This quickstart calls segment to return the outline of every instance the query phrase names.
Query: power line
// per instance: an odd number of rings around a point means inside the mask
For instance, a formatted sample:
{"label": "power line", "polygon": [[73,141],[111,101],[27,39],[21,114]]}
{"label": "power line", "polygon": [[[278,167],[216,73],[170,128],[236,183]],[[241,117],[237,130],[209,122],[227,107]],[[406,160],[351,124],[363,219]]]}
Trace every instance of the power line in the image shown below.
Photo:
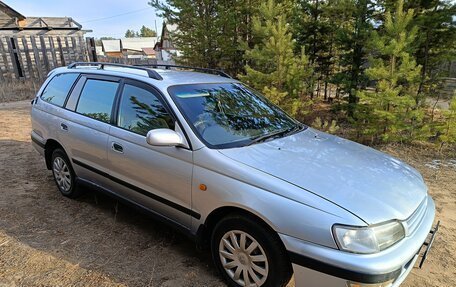
{"label": "power line", "polygon": [[93,19],[85,21],[81,21],[81,23],[87,23],[99,21],[103,20],[110,19],[122,16],[136,13],[147,10],[151,9],[153,7],[147,7],[149,8],[145,8],[131,11],[120,14],[115,15],[101,18]]}

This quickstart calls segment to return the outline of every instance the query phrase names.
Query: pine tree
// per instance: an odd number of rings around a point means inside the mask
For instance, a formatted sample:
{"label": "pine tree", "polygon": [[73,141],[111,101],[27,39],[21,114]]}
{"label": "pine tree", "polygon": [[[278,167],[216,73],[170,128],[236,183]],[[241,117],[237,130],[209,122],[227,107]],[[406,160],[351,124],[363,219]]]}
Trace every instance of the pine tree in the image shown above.
{"label": "pine tree", "polygon": [[456,2],[445,0],[421,1],[413,0],[407,5],[415,8],[415,16],[414,23],[418,28],[418,34],[416,44],[417,47],[415,55],[418,64],[422,66],[419,91],[423,96],[432,96],[436,94],[435,89],[439,84],[442,77],[449,77],[448,69],[442,69],[443,64],[447,62],[456,60],[456,22],[454,16],[456,13]]}
{"label": "pine tree", "polygon": [[441,151],[445,144],[449,145],[456,144],[456,92],[452,99],[449,109],[447,111],[443,111],[443,118],[440,122],[437,128],[439,135],[438,141],[440,145],[439,150]]}
{"label": "pine tree", "polygon": [[329,97],[328,86],[333,70],[335,49],[334,45],[335,33],[338,26],[334,24],[338,17],[333,17],[332,13],[334,5],[334,1],[310,0],[297,0],[292,2],[293,6],[291,17],[291,30],[295,39],[297,44],[295,49],[299,52],[303,46],[307,53],[310,62],[314,68],[313,77],[316,82],[316,91],[312,92],[312,96],[319,97],[322,90],[325,101]]}
{"label": "pine tree", "polygon": [[125,33],[125,38],[133,38],[137,36],[136,32],[133,30],[128,29]]}
{"label": "pine tree", "polygon": [[156,32],[153,30],[143,25],[139,31],[132,30],[128,29],[125,34],[126,39],[127,38],[146,37],[154,37],[156,36]]}
{"label": "pine tree", "polygon": [[139,33],[139,37],[154,37],[156,36],[156,32],[150,28],[147,27],[143,25],[140,30]]}
{"label": "pine tree", "polygon": [[292,115],[305,114],[304,108],[309,102],[307,96],[311,90],[309,79],[312,73],[307,56],[305,54],[303,49],[296,55],[294,54],[295,42],[292,38],[288,23],[286,21],[286,4],[276,4],[273,0],[269,0],[261,4],[259,11],[259,16],[254,17],[253,22],[253,35],[260,39],[258,44],[246,51],[245,56],[247,63],[245,75],[239,75],[239,78],[259,90],[274,103],[280,106]]}
{"label": "pine tree", "polygon": [[385,19],[380,33],[374,32],[370,43],[373,49],[373,53],[369,60],[370,67],[366,71],[367,77],[376,83],[375,91],[361,91],[357,94],[360,100],[355,117],[358,119],[358,128],[363,133],[370,136],[372,141],[380,139],[384,141],[403,141],[412,139],[416,137],[415,133],[422,123],[424,115],[423,109],[417,103],[416,98],[421,67],[417,65],[411,54],[411,47],[416,37],[416,28],[409,28],[413,17],[413,10],[403,11],[403,0],[398,0],[394,15],[389,10],[385,14]]}
{"label": "pine tree", "polygon": [[358,100],[356,95],[357,91],[364,88],[367,84],[368,80],[365,74],[366,63],[368,59],[366,47],[369,41],[371,33],[373,29],[373,18],[375,10],[375,6],[372,0],[337,0],[332,3],[331,8],[331,18],[336,28],[334,43],[337,53],[335,62],[338,69],[334,74],[331,80],[338,88],[338,95],[342,95],[347,105],[343,105],[344,110],[346,110],[349,117],[352,117]]}
{"label": "pine tree", "polygon": [[197,1],[179,0],[166,0],[164,1],[152,1],[148,3],[159,11],[159,15],[165,19],[167,23],[177,25],[179,30],[172,35],[174,44],[180,49],[181,55],[176,61],[183,64],[211,68],[221,68],[234,75],[244,71],[244,63],[243,59],[244,47],[239,43],[244,42],[248,43],[248,47],[252,47],[254,42],[251,31],[253,15],[257,12],[260,0],[201,0]]}
{"label": "pine tree", "polygon": [[220,49],[216,45],[217,39],[220,35],[217,23],[217,14],[219,7],[219,1],[207,0],[196,1],[176,0],[168,0],[163,3],[158,1],[152,1],[148,3],[161,12],[160,16],[164,18],[168,24],[176,24],[179,30],[172,35],[174,44],[178,47],[182,54],[176,62],[180,63],[195,66],[210,68],[215,68],[218,66]]}
{"label": "pine tree", "polygon": [[[456,2],[453,0],[409,0],[403,3],[405,8],[414,10],[414,18],[412,22],[418,29],[416,40],[413,45],[415,49],[414,56],[418,64],[422,66],[420,78],[420,84],[418,92],[422,98],[435,96],[438,92],[436,90],[441,82],[442,77],[449,77],[449,69],[444,68],[452,61],[456,60],[456,17]],[[394,7],[396,0],[380,0],[380,5],[389,8]]]}

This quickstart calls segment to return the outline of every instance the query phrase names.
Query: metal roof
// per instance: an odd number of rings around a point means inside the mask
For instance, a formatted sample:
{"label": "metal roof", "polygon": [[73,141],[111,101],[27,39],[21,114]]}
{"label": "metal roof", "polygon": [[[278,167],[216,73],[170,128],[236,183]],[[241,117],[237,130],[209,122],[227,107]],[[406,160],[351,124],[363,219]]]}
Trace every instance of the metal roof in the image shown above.
{"label": "metal roof", "polygon": [[121,52],[121,45],[120,40],[102,40],[102,47],[104,52]]}
{"label": "metal roof", "polygon": [[156,54],[156,50],[155,52],[154,48],[142,48],[142,52],[143,50],[144,54],[149,55],[154,55]]}
{"label": "metal roof", "polygon": [[120,40],[121,42],[122,49],[125,49],[138,51],[142,52],[144,47],[145,48],[154,48],[155,45],[157,41],[157,37],[140,37],[136,38],[123,38]]}

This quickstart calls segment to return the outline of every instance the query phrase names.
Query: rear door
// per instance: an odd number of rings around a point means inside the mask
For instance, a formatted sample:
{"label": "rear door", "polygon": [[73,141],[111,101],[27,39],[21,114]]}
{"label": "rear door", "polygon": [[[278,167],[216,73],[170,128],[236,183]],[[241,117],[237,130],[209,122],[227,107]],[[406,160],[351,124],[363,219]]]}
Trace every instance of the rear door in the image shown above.
{"label": "rear door", "polygon": [[65,120],[69,113],[64,109],[65,103],[70,93],[77,81],[80,75],[79,73],[63,73],[61,74],[57,74],[48,81],[42,93],[38,98],[34,100],[34,104],[31,111],[32,123],[32,132],[31,136],[35,143],[35,147],[40,147],[38,150],[44,153],[43,145],[47,139],[52,139],[56,140],[63,145],[64,149],[69,152],[65,143],[68,142],[66,138],[68,134],[62,130],[61,122]]}
{"label": "rear door", "polygon": [[113,113],[112,113],[116,95],[120,87],[120,78],[96,75],[82,75],[75,87],[67,103],[65,120],[60,123],[61,131],[67,135],[65,138],[65,144],[70,150],[71,159],[75,170],[78,177],[106,187],[109,183],[108,173],[107,152],[107,147],[110,127],[112,120]]}
{"label": "rear door", "polygon": [[149,130],[161,128],[179,129],[176,120],[159,93],[153,87],[141,82],[130,80],[125,80],[118,100],[118,107],[114,124],[111,128],[108,143],[108,158],[110,171],[115,189],[125,197],[162,215],[186,228],[190,227],[192,217],[200,217],[191,210],[192,151],[188,149],[175,147],[155,147],[146,143],[146,135]]}

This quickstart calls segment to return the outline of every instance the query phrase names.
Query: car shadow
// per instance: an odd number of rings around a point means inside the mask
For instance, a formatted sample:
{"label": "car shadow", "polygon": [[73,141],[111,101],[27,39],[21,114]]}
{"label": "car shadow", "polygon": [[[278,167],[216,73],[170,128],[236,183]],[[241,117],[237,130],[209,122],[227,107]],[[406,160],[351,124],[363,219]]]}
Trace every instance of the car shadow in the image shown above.
{"label": "car shadow", "polygon": [[[112,198],[82,186],[85,192],[80,198],[73,200],[61,196],[53,180],[51,172],[46,170],[44,160],[33,148],[30,142],[10,140],[0,140],[0,219],[0,231],[26,245],[86,269],[102,273],[117,282],[130,286],[224,286],[218,277],[211,261],[209,251],[198,251],[192,241],[182,234],[165,224],[146,216],[135,209],[125,205]],[[33,274],[39,278],[40,274]]]}

